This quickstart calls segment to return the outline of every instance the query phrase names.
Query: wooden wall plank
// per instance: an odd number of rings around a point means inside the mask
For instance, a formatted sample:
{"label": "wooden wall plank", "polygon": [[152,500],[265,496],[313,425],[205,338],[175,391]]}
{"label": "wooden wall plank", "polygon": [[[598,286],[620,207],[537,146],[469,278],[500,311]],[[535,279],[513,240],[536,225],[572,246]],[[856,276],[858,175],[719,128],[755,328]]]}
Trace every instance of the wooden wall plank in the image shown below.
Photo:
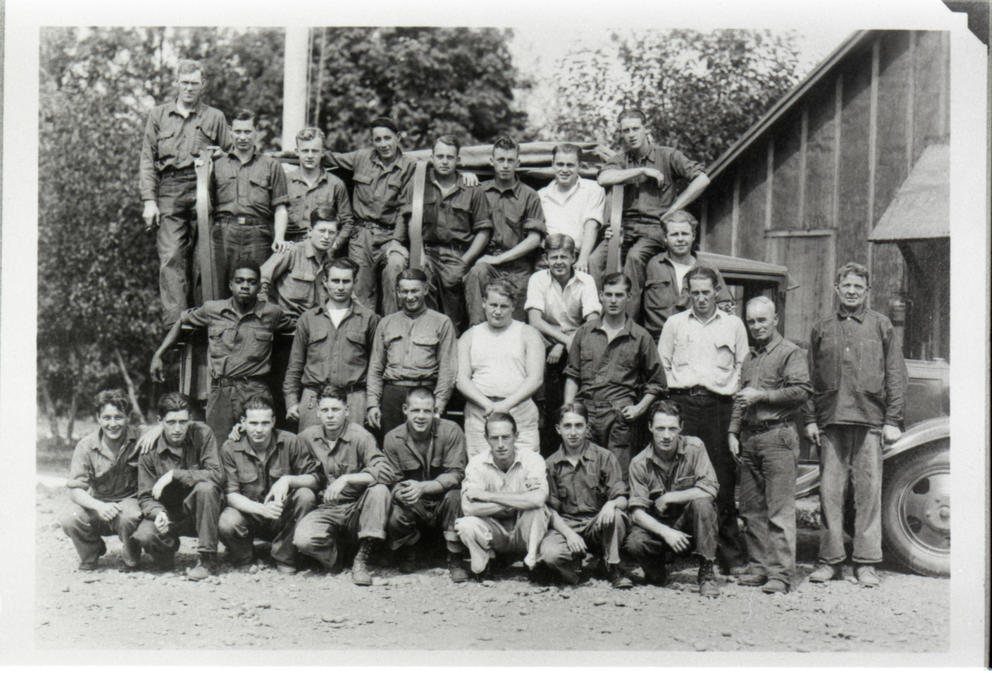
{"label": "wooden wall plank", "polygon": [[833,80],[829,80],[809,93],[806,138],[802,229],[834,228],[836,221],[834,192],[837,187],[837,152],[836,87]]}
{"label": "wooden wall plank", "polygon": [[850,261],[867,263],[867,247],[865,237],[865,223],[867,219],[869,186],[869,125],[871,89],[871,50],[852,57],[843,72],[842,102],[843,106],[840,145],[841,149],[839,183],[840,200],[838,206],[837,258],[841,264]]}
{"label": "wooden wall plank", "polygon": [[763,148],[755,152],[749,152],[745,155],[740,172],[740,216],[737,235],[738,255],[758,259],[764,259],[764,231],[766,224],[766,208],[767,198],[770,192],[766,174],[767,151]]}
{"label": "wooden wall plank", "polygon": [[801,226],[800,212],[801,140],[801,120],[798,111],[793,115],[783,120],[776,129],[774,140],[774,162],[775,180],[773,185],[774,215],[772,222],[772,229],[795,229]]}

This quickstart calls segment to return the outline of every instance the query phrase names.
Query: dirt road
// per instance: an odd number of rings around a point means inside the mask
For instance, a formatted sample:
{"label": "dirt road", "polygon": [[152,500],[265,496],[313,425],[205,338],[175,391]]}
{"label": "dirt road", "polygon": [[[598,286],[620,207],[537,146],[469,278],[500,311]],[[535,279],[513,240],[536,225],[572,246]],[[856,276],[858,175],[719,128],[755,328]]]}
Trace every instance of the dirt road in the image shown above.
{"label": "dirt road", "polygon": [[[850,580],[819,586],[804,581],[789,595],[768,597],[755,589],[724,582],[719,599],[703,599],[696,592],[694,567],[683,567],[668,588],[642,586],[620,593],[600,579],[570,589],[532,585],[521,570],[509,567],[494,581],[453,585],[444,569],[427,567],[405,576],[390,568],[376,568],[374,587],[354,587],[347,572],[335,576],[309,570],[288,578],[262,564],[245,571],[222,570],[221,574],[202,583],[189,582],[181,574],[121,573],[115,569],[120,542],[106,537],[109,552],[96,572],[80,573],[72,545],[57,526],[56,514],[65,496],[56,490],[38,486],[36,602],[36,646],[40,648],[144,648],[150,643],[173,643],[180,649],[293,649],[628,650],[840,652],[924,652],[945,650],[949,644],[949,581],[907,574],[894,568],[882,567],[882,587],[864,590]],[[803,577],[812,570],[816,552],[815,530],[801,530],[799,560]],[[179,559],[181,567],[194,564],[191,541],[184,538]]]}

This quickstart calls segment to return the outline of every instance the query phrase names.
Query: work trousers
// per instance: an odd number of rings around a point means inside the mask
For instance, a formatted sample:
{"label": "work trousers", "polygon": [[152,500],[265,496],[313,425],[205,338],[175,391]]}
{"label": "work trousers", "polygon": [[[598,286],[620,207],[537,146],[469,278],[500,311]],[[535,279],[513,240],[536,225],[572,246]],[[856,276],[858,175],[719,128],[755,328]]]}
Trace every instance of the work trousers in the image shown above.
{"label": "work trousers", "polygon": [[741,433],[741,482],[740,487],[741,515],[746,525],[744,536],[747,548],[749,569],[751,573],[782,581],[791,587],[795,577],[796,531],[795,496],[799,438],[794,426],[790,424],[777,426],[761,431],[750,431],[746,429]]}
{"label": "work trousers", "polygon": [[[590,552],[598,553],[608,566],[620,563],[620,550],[627,532],[629,521],[625,511],[616,509],[612,521],[601,527],[593,528],[594,515],[584,517],[560,515],[567,525],[584,539]],[[539,559],[552,568],[560,569],[581,561],[581,554],[575,555],[569,550],[564,536],[556,530],[549,530],[539,546]]]}
{"label": "work trousers", "polygon": [[[632,282],[627,307],[627,314],[634,321],[640,323],[641,317],[641,302],[645,279],[645,268],[648,261],[653,257],[666,249],[663,230],[661,223],[631,222],[624,220],[622,227],[623,240],[621,246],[622,270]],[[602,291],[602,279],[614,270],[606,270],[609,241],[604,239],[594,250],[589,259],[590,273],[595,280],[598,288]]]}
{"label": "work trousers", "polygon": [[164,488],[161,500],[167,511],[170,521],[169,529],[165,534],[159,533],[152,520],[147,518],[142,521],[134,535],[140,546],[160,564],[170,564],[178,548],[180,536],[197,536],[197,552],[202,553],[213,553],[217,552],[218,532],[218,523],[221,507],[221,488],[212,482],[202,480],[189,489],[174,481]]}
{"label": "work trousers", "polygon": [[[717,551],[717,513],[713,498],[703,497],[678,505],[669,505],[664,516],[659,516],[653,510],[647,513],[663,524],[692,536],[692,552],[709,562],[715,560]],[[634,523],[624,544],[624,550],[642,566],[648,563],[664,563],[666,559],[673,551],[664,540]]]}
{"label": "work trousers", "polygon": [[855,510],[852,561],[859,564],[873,564],[882,561],[881,536],[882,451],[883,447],[881,428],[850,425],[829,425],[820,432],[820,494],[822,526],[820,541],[819,557],[822,562],[834,564],[845,561],[843,516],[849,482],[853,487],[853,502]]}
{"label": "work trousers", "polygon": [[274,239],[274,231],[272,222],[253,221],[249,223],[241,224],[236,220],[221,215],[214,224],[212,235],[215,266],[215,273],[224,298],[230,296],[229,285],[229,274],[242,264],[252,265],[260,267],[272,253],[271,247]]}
{"label": "work trousers", "polygon": [[222,446],[235,423],[239,422],[244,412],[244,405],[248,398],[256,394],[269,394],[268,388],[262,379],[216,379],[212,381],[205,412],[205,421],[214,433],[218,447]]}
{"label": "work trousers", "polygon": [[513,299],[513,318],[522,322],[527,322],[527,316],[524,309],[528,279],[533,271],[533,266],[528,259],[519,259],[497,266],[478,261],[470,268],[464,279],[464,295],[470,326],[484,322],[486,319],[483,307],[485,299],[485,287],[490,281],[501,280],[509,281],[515,288]]}
{"label": "work trousers", "polygon": [[[518,450],[526,450],[539,452],[539,414],[538,409],[534,401],[529,398],[509,409],[509,413],[516,423],[518,436],[515,444]],[[482,408],[471,402],[466,401],[464,409],[464,427],[467,453],[470,458],[489,449],[485,433],[485,419]]]}
{"label": "work trousers", "polygon": [[156,241],[159,260],[159,284],[163,324],[170,327],[175,323],[182,311],[190,305],[191,267],[190,260],[193,246],[196,217],[196,176],[193,169],[163,174],[159,182],[157,203],[160,213]]}
{"label": "work trousers", "polygon": [[312,489],[306,488],[296,488],[289,494],[281,517],[275,520],[252,514],[248,514],[228,505],[221,513],[218,526],[220,539],[228,550],[229,558],[233,565],[246,565],[253,560],[253,538],[271,541],[271,558],[278,563],[292,565],[295,560],[295,549],[293,545],[293,536],[297,523],[313,510],[316,504],[316,496]]}
{"label": "work trousers", "polygon": [[559,437],[555,429],[558,411],[563,403],[564,371],[567,364],[567,349],[556,364],[546,364],[542,388],[535,397],[539,397],[539,407],[541,411],[541,455],[546,458],[554,452],[559,442]]}
{"label": "work trousers", "polygon": [[738,475],[738,466],[729,449],[727,438],[733,403],[731,396],[692,395],[687,392],[672,392],[669,397],[678,404],[682,412],[682,435],[695,436],[703,441],[719,483],[719,489],[716,499],[719,527],[718,557],[722,566],[731,567],[740,564],[742,559],[740,533],[735,502],[735,492]]}
{"label": "work trousers", "polygon": [[518,559],[522,553],[525,565],[529,568],[533,568],[537,561],[540,544],[548,529],[549,512],[545,506],[518,512],[514,518],[503,518],[464,516],[456,520],[455,529],[462,543],[470,550],[472,571],[477,574],[484,571],[490,559],[501,553]]}
{"label": "work trousers", "polygon": [[384,540],[390,502],[390,492],[388,486],[376,484],[367,488],[357,499],[347,502],[321,504],[297,523],[293,538],[293,544],[299,553],[315,558],[327,569],[334,569],[341,551],[345,548],[353,548],[357,542],[367,538]]}
{"label": "work trousers", "polygon": [[[320,425],[318,410],[318,388],[306,387],[300,396],[299,409],[299,423],[298,427],[299,433],[311,426]],[[367,410],[365,390],[363,386],[362,388],[350,391],[347,395],[347,401],[350,422],[360,425],[364,425]]]}
{"label": "work trousers", "polygon": [[597,444],[611,451],[618,459],[625,480],[627,476],[629,463],[632,456],[632,447],[636,445],[637,440],[635,422],[629,422],[622,416],[622,410],[629,405],[634,404],[633,400],[622,400],[615,401],[584,400],[589,416],[589,428],[592,441]]}
{"label": "work trousers", "polygon": [[[393,231],[391,227],[384,227],[374,222],[363,221],[356,223],[348,244],[348,257],[359,266],[355,281],[353,293],[357,301],[370,310],[384,316],[397,311],[398,307],[395,290],[397,277],[408,265],[409,256],[405,247],[392,239]],[[380,293],[381,295],[381,311],[377,310]]]}
{"label": "work trousers", "polygon": [[122,510],[112,521],[104,521],[95,512],[70,501],[60,514],[59,521],[62,528],[72,541],[80,558],[80,562],[86,564],[95,563],[99,557],[107,551],[102,535],[117,535],[122,543],[121,559],[127,567],[133,568],[137,566],[140,556],[140,547],[132,538],[141,520],[142,515],[138,502],[135,498],[125,498],[117,503]]}
{"label": "work trousers", "polygon": [[456,552],[462,550],[462,546],[455,531],[455,520],[462,515],[460,500],[461,492],[457,488],[446,491],[442,496],[425,496],[413,505],[405,504],[395,497],[398,485],[393,487],[393,494],[391,507],[386,528],[390,549],[395,550],[405,546],[415,545],[420,539],[423,532],[427,530],[436,530],[441,532],[444,538],[449,552]]}
{"label": "work trousers", "polygon": [[447,315],[460,334],[466,327],[465,299],[463,287],[468,270],[461,258],[464,251],[450,246],[424,246],[423,269],[429,280],[427,303],[429,307]]}

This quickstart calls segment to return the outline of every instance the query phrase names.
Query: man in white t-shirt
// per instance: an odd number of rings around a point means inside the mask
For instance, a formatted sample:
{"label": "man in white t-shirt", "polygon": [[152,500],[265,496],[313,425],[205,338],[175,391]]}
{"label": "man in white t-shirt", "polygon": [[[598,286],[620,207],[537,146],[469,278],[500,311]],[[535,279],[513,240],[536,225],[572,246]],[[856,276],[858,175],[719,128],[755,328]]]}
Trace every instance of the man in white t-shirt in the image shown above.
{"label": "man in white t-shirt", "polygon": [[552,152],[552,166],[555,173],[555,180],[538,191],[545,217],[547,234],[565,234],[573,240],[578,253],[575,269],[588,274],[590,256],[595,245],[599,227],[603,224],[604,215],[605,191],[595,180],[579,178],[580,148],[573,144],[563,143],[555,146]]}

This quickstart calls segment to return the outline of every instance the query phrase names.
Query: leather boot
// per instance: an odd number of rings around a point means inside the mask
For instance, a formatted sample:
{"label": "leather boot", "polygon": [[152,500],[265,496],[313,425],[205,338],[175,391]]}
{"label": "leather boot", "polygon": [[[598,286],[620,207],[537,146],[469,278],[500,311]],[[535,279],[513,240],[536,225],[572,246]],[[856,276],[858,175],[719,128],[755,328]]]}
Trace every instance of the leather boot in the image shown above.
{"label": "leather boot", "polygon": [[708,560],[701,560],[700,563],[697,578],[700,595],[705,597],[714,598],[719,596],[720,591],[715,579],[713,568],[713,562]]}
{"label": "leather boot", "polygon": [[372,578],[367,565],[372,549],[374,540],[367,538],[360,540],[359,548],[355,556],[351,570],[353,583],[360,586],[368,586],[372,585]]}

